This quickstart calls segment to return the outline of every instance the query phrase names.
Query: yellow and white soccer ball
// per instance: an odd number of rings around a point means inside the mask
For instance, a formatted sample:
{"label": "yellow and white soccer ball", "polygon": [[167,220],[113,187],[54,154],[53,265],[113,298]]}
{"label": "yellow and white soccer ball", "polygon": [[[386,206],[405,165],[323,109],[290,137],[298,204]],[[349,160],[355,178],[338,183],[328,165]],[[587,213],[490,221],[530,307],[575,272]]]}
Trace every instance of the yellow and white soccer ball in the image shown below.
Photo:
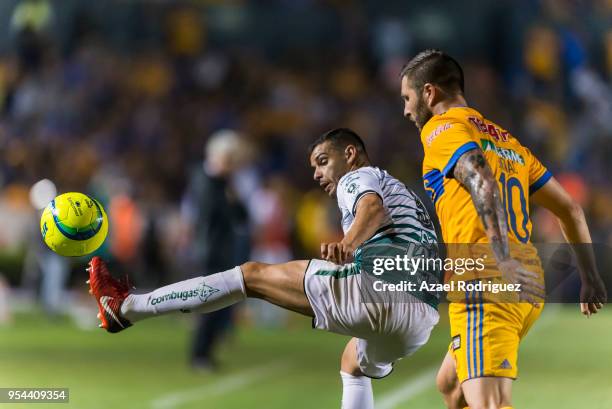
{"label": "yellow and white soccer ball", "polygon": [[49,203],[43,212],[40,223],[41,233],[44,241],[51,250],[63,256],[82,256],[92,253],[100,247],[107,236],[109,224],[107,216],[101,204],[96,200],[82,193],[71,192],[59,195]]}

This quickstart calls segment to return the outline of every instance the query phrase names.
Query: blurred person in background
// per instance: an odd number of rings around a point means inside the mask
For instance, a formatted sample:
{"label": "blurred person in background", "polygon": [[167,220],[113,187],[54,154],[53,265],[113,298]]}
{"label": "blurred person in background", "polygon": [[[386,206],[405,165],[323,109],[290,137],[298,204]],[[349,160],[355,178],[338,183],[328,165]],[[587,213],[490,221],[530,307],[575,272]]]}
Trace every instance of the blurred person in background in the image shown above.
{"label": "blurred person in background", "polygon": [[50,45],[47,39],[53,20],[53,9],[51,3],[47,0],[23,0],[17,4],[11,17],[10,26],[15,38],[20,66],[24,72],[30,72],[38,70],[43,62],[44,55]]}
{"label": "blurred person in background", "polygon": [[[243,136],[232,130],[221,130],[211,135],[206,145],[203,166],[199,166],[192,172],[183,202],[183,215],[186,223],[191,229],[192,256],[199,275],[206,275],[229,269],[249,256],[248,214],[231,185],[231,178],[245,163],[247,152],[247,146]],[[199,315],[194,335],[190,362],[195,369],[214,370],[218,365],[214,356],[215,348],[221,336],[231,323],[234,307],[228,307],[209,314]]]}
{"label": "blurred person in background", "polygon": [[[252,222],[252,236],[257,239],[253,241],[251,258],[260,262],[275,264],[287,262],[294,258],[291,246],[291,223],[292,191],[284,176],[280,175],[271,175],[266,178],[263,184],[253,191],[250,200],[245,200]],[[289,313],[261,300],[249,300],[247,312],[253,313],[253,320],[265,326],[279,326],[285,323]]]}

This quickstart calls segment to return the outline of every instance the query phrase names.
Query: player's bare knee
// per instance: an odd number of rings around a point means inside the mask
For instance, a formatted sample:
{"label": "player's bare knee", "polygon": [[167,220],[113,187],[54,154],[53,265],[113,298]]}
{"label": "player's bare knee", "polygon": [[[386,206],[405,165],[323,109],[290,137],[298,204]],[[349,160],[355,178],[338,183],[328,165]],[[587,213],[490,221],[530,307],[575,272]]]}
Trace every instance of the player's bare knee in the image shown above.
{"label": "player's bare knee", "polygon": [[362,376],[364,375],[361,370],[357,361],[356,345],[356,341],[354,339],[349,342],[342,353],[340,367],[342,371],[349,374],[353,376]]}
{"label": "player's bare knee", "polygon": [[341,371],[349,374],[353,376],[362,376],[364,375],[357,363],[352,360],[348,359],[346,359],[344,354],[343,354],[340,367]]}

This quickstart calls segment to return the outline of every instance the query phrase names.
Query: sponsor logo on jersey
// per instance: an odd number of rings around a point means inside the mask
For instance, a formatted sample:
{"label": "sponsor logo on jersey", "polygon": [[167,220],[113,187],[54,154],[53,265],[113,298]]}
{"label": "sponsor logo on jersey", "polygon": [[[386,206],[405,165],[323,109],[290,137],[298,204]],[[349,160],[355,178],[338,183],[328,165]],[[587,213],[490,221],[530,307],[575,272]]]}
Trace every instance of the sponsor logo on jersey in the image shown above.
{"label": "sponsor logo on jersey", "polygon": [[483,119],[476,117],[471,116],[467,118],[481,133],[488,134],[492,137],[497,141],[501,141],[506,142],[509,140],[509,132],[502,129],[489,122],[485,122]]}
{"label": "sponsor logo on jersey", "polygon": [[445,123],[445,124],[440,125],[437,127],[427,136],[426,141],[427,145],[431,147],[433,140],[443,132],[451,128],[453,124],[449,123]]}
{"label": "sponsor logo on jersey", "polygon": [[350,174],[343,176],[341,183],[345,185],[349,185],[352,182],[361,178],[358,172],[356,171],[352,174]]}
{"label": "sponsor logo on jersey", "polygon": [[501,158],[509,160],[520,164],[525,166],[525,161],[523,157],[518,153],[512,149],[502,148],[497,146],[492,142],[486,139],[481,139],[482,148],[484,152],[492,151],[498,155]]}

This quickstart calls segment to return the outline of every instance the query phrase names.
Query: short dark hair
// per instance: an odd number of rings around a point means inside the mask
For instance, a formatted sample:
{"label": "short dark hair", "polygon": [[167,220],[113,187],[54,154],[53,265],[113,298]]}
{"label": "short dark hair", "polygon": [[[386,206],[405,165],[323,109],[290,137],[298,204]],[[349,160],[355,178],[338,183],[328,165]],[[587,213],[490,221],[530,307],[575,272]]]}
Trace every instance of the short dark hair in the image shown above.
{"label": "short dark hair", "polygon": [[309,147],[309,153],[312,153],[317,146],[328,141],[331,143],[334,148],[341,150],[345,149],[349,145],[354,145],[359,153],[367,155],[365,144],[359,135],[350,129],[346,128],[336,128],[325,133],[318,137]]}
{"label": "short dark hair", "polygon": [[443,91],[451,93],[464,92],[464,76],[462,68],[457,61],[442,51],[435,49],[428,49],[419,53],[402,68],[400,75],[401,79],[405,76],[412,82],[412,86],[418,91],[421,91],[426,83],[430,83],[439,86]]}

